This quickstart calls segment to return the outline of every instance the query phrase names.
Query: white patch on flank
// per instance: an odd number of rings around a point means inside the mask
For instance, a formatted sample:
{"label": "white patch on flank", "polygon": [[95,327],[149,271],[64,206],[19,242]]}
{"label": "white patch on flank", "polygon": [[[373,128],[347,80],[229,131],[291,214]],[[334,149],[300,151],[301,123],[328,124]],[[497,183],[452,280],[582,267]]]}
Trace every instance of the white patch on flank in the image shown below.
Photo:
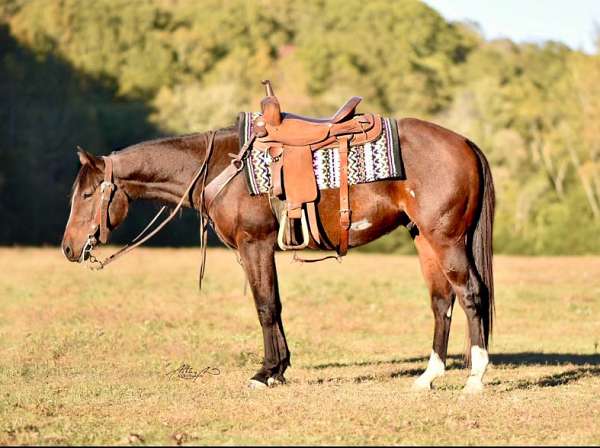
{"label": "white patch on flank", "polygon": [[483,384],[482,379],[489,363],[489,358],[486,350],[477,346],[471,346],[471,360],[472,368],[465,387],[465,392],[480,392],[483,388]]}
{"label": "white patch on flank", "polygon": [[364,230],[372,226],[372,222],[371,224],[367,219],[363,219],[355,222],[351,224],[351,229],[357,231]]}
{"label": "white patch on flank", "polygon": [[419,376],[416,380],[413,387],[420,390],[430,390],[432,381],[437,378],[442,376],[445,372],[445,366],[443,362],[439,356],[436,352],[432,350],[428,364],[428,365],[424,373]]}
{"label": "white patch on flank", "polygon": [[413,192],[415,191],[411,189],[409,192],[412,197],[415,198],[416,196],[415,192]]}

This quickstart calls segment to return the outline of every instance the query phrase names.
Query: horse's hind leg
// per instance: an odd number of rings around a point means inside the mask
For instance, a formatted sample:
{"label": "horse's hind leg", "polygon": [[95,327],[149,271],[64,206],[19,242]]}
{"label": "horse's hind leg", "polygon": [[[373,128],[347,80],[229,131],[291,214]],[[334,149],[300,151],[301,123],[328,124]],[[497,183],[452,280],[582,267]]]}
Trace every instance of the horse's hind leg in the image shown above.
{"label": "horse's hind leg", "polygon": [[484,332],[482,316],[484,312],[482,297],[483,286],[467,255],[465,243],[456,243],[451,245],[441,246],[436,249],[442,268],[452,287],[466,315],[470,345],[471,372],[465,387],[465,392],[476,392],[482,390],[483,386],[482,379],[489,362],[487,347],[487,338]]}
{"label": "horse's hind leg", "polygon": [[285,382],[283,374],[289,365],[290,355],[281,318],[281,304],[278,287],[274,253],[274,241],[268,240],[247,242],[239,245],[240,256],[251,288],[263,333],[264,347],[264,356],[262,368],[250,379],[250,386],[256,388],[264,387],[279,382]]}
{"label": "horse's hind leg", "polygon": [[427,368],[424,373],[417,378],[414,384],[414,388],[420,390],[429,390],[433,381],[444,374],[447,354],[448,341],[453,307],[455,297],[452,287],[441,268],[436,254],[426,239],[418,234],[414,240],[419,254],[421,269],[431,296],[431,306],[434,316],[434,333],[432,350]]}

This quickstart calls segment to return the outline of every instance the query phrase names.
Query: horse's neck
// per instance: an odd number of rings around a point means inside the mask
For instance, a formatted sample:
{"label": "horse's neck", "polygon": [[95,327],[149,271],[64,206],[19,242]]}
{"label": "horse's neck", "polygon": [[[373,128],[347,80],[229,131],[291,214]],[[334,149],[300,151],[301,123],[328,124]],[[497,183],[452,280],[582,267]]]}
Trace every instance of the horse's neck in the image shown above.
{"label": "horse's neck", "polygon": [[[180,200],[196,172],[200,167],[205,159],[207,138],[204,133],[187,136],[165,139],[138,144],[113,154],[115,182],[122,188],[132,200],[141,199],[154,200],[167,204],[177,204]],[[209,165],[211,170],[220,170],[224,168],[221,155],[223,143],[227,143],[228,134],[216,141]],[[186,199],[185,206],[192,206]]]}

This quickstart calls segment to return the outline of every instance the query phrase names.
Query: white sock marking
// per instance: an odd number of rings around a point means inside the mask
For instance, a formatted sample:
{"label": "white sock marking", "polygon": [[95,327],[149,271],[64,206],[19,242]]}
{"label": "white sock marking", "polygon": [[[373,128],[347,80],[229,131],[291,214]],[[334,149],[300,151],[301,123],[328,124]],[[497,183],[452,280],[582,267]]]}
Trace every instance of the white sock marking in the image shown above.
{"label": "white sock marking", "polygon": [[488,351],[478,346],[471,346],[471,360],[472,368],[465,387],[466,391],[477,391],[483,389],[483,384],[482,380],[489,363]]}
{"label": "white sock marking", "polygon": [[422,389],[429,389],[433,380],[441,376],[445,373],[445,365],[439,356],[436,352],[432,350],[429,361],[428,360],[428,365],[424,373],[419,376],[415,382],[415,387]]}

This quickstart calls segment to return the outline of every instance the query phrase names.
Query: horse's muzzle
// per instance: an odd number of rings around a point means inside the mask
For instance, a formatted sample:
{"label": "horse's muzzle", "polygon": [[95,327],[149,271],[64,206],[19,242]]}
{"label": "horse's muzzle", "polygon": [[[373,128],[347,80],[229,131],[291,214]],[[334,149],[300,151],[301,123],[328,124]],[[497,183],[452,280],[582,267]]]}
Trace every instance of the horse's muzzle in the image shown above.
{"label": "horse's muzzle", "polygon": [[76,251],[73,247],[72,243],[67,240],[63,241],[61,246],[63,254],[69,261],[73,262],[77,262],[81,263],[88,260],[90,257],[91,250],[96,246],[97,240],[95,236],[90,235],[87,238],[83,246],[80,251]]}
{"label": "horse's muzzle", "polygon": [[71,245],[67,244],[68,243],[63,243],[62,246],[62,251],[64,255],[68,260],[72,262],[76,262],[80,261],[80,257],[82,257],[78,254],[75,254],[75,252]]}

